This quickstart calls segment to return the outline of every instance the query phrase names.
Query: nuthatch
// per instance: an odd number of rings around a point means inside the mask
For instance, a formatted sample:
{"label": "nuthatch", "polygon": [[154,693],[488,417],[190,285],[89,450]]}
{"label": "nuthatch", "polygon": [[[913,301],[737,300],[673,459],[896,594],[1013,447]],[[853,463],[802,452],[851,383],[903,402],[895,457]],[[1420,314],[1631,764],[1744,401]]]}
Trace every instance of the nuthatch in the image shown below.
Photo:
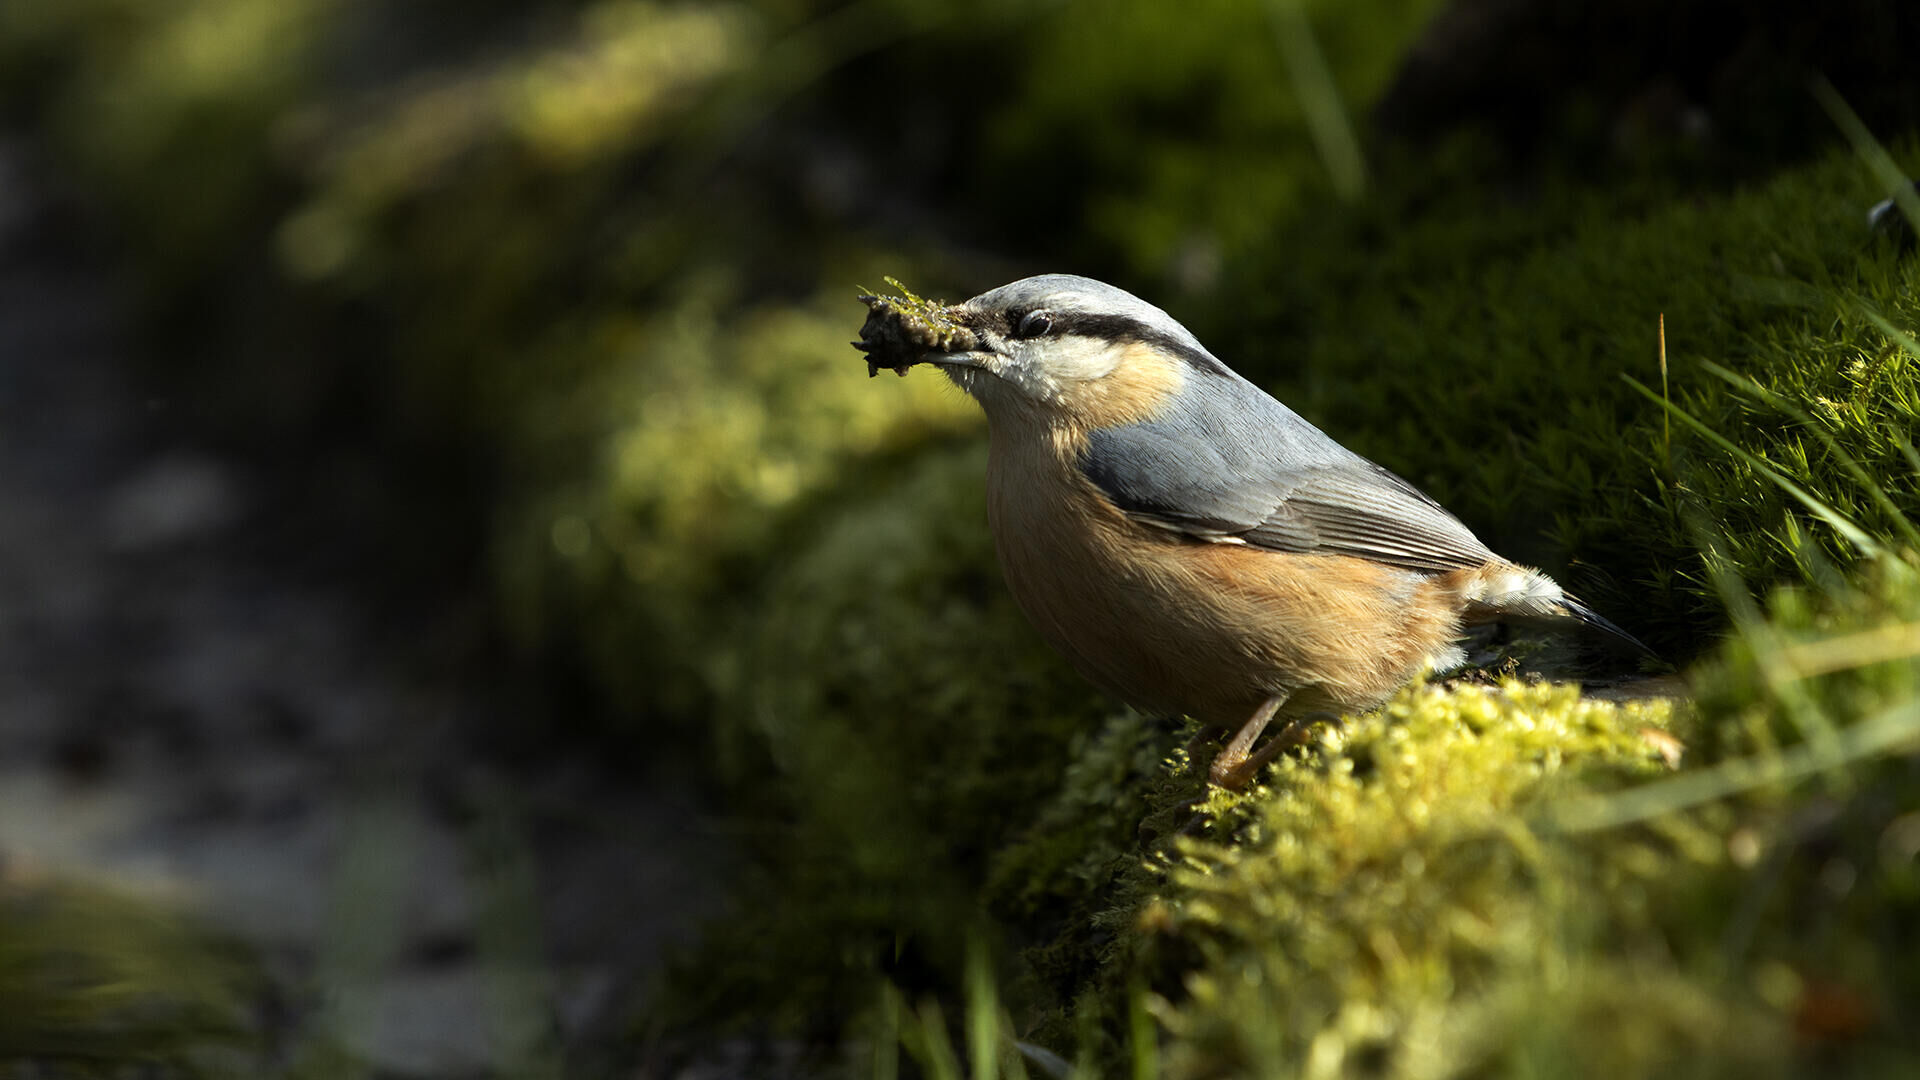
{"label": "nuthatch", "polygon": [[[1173,317],[1123,290],[1081,276],[1047,275],[1022,279],[952,307],[865,297],[872,310],[859,343],[873,367],[932,363],[981,404],[989,420],[988,517],[1012,596],[1039,631],[1088,680],[1130,705],[1236,733],[1211,764],[1213,783],[1241,788],[1283,748],[1298,742],[1308,716],[1369,710],[1424,672],[1459,668],[1474,632],[1510,620],[1590,626],[1644,648],[1539,572],[1497,557],[1460,521],[1406,481],[1339,444],[1221,362]],[[1257,753],[1252,746],[1277,715],[1289,725]]]}

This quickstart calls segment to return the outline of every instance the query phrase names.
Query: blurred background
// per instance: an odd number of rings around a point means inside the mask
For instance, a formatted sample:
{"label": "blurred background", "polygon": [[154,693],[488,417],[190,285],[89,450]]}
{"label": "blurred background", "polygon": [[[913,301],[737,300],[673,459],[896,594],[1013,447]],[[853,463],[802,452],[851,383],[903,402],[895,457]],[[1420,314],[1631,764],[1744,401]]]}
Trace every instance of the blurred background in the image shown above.
{"label": "blurred background", "polygon": [[927,373],[870,382],[849,342],[884,276],[953,301],[1036,271],[1108,279],[1173,312],[1226,360],[1344,441],[1426,488],[1505,554],[1541,565],[1678,662],[1707,651],[1728,620],[1681,509],[1693,497],[1728,528],[1727,554],[1759,589],[1807,569],[1805,549],[1777,541],[1782,498],[1733,465],[1677,476],[1658,416],[1618,376],[1658,379],[1655,320],[1665,314],[1675,396],[1710,416],[1742,413],[1690,360],[1765,365],[1779,333],[1830,318],[1781,290],[1874,255],[1861,215],[1883,195],[1810,87],[1821,80],[1896,152],[1920,120],[1920,9],[1910,3],[1512,0],[983,1],[11,0],[0,11],[0,1057],[25,1075],[798,1076],[832,1061],[880,975],[909,990],[954,985],[968,932],[1032,943],[1064,916],[1058,880],[1098,884],[1085,853],[1107,843],[1043,816],[1051,791],[1115,713],[1039,645],[1003,596],[983,523],[981,418]]}

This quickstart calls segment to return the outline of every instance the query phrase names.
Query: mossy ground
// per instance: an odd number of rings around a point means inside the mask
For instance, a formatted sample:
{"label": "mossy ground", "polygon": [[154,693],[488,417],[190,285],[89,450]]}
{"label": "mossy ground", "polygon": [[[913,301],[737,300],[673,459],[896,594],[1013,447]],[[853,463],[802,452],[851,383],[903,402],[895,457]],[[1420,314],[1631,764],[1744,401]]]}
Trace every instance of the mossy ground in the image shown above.
{"label": "mossy ground", "polygon": [[[1839,816],[1861,853],[1896,846],[1915,796],[1865,753],[1829,756],[1815,781],[1768,772],[1769,756],[1907,701],[1913,651],[1868,670],[1800,673],[1768,654],[1764,634],[1719,648],[1702,633],[1754,592],[1800,583],[1774,603],[1768,633],[1813,637],[1887,624],[1908,635],[1912,552],[1901,553],[1915,486],[1899,433],[1912,430],[1912,357],[1876,318],[1913,326],[1913,261],[1866,234],[1860,211],[1876,189],[1850,154],[1833,157],[1713,204],[1650,210],[1628,224],[1589,218],[1455,272],[1429,275],[1432,237],[1410,228],[1411,277],[1374,281],[1322,306],[1341,314],[1290,356],[1349,378],[1309,381],[1301,399],[1352,421],[1376,457],[1430,463],[1414,477],[1490,521],[1559,522],[1558,540],[1579,556],[1568,577],[1674,656],[1700,656],[1702,685],[1744,687],[1741,706],[1709,691],[1698,712],[1584,701],[1567,688],[1419,690],[1277,771],[1269,787],[1223,806],[1214,843],[1172,839],[1202,789],[1177,732],[1141,716],[1093,717],[1064,745],[1027,696],[976,715],[1024,748],[1057,789],[1021,826],[1003,812],[1022,797],[1018,777],[997,773],[997,814],[960,815],[996,804],[933,794],[937,842],[967,852],[982,834],[1001,837],[976,902],[998,921],[993,932],[955,915],[939,948],[918,927],[872,964],[914,994],[933,990],[921,951],[958,965],[955,926],[999,936],[1004,1001],[1022,1034],[1063,1051],[1092,1046],[1099,1076],[1120,1066],[1132,992],[1156,1021],[1158,1067],[1165,1076],[1560,1073],[1571,1059],[1582,1074],[1791,1072],[1835,1062],[1872,1073],[1910,1060],[1902,977],[1869,958],[1891,943],[1879,929],[1841,945],[1857,912],[1884,929],[1903,918],[1907,864],[1865,854],[1823,864],[1793,823],[1802,814]],[[918,525],[927,507],[890,489],[822,542],[847,576],[821,583],[801,608],[760,612],[780,628],[885,581],[865,613],[932,588],[953,597],[951,548],[899,545],[884,521],[899,509]],[[1670,400],[1886,542],[1887,555],[1865,560],[1841,531],[1812,523],[1775,479],[1675,421],[1621,377],[1658,380],[1658,318],[1667,312]],[[1613,828],[1574,828],[1556,807],[1633,806],[1665,789],[1668,726],[1684,750],[1679,775],[1740,775],[1716,800],[1659,804]],[[802,738],[832,740],[854,714],[944,659],[860,671],[862,690],[841,709],[800,709]],[[857,818],[868,796],[835,811],[835,767],[850,759],[829,750],[820,770],[789,772],[811,813]],[[867,762],[904,749],[888,773],[913,773],[918,731],[871,729],[860,740]],[[1701,360],[1725,363],[1806,413],[1785,412],[1764,392],[1712,376]],[[839,841],[836,862],[899,826],[892,821]],[[805,655],[811,678],[847,668],[847,657]],[[973,477],[959,476],[960,507],[977,506]],[[897,552],[882,573],[865,556],[875,545]],[[770,659],[809,634],[776,632]],[[1007,624],[997,638],[1031,648],[1023,629]],[[1810,921],[1826,936],[1815,950],[1800,936]]]}
{"label": "mossy ground", "polygon": [[259,979],[248,958],[167,903],[123,893],[110,885],[39,880],[19,873],[0,883],[0,1063],[49,1075],[84,1077],[122,1076],[127,1068],[142,1067],[167,1075],[241,1076],[258,1057],[247,1052]]}
{"label": "mossy ground", "polygon": [[[1309,129],[1377,92],[1432,4],[1302,5],[1332,79],[1280,92],[1273,12],[1250,5],[1198,19],[1161,4],[990,6],[961,21],[935,5],[589,3],[543,20],[483,4],[467,47],[389,32],[373,5],[197,0],[176,9],[98,0],[0,12],[0,65],[55,153],[121,230],[130,269],[173,334],[159,354],[223,432],[305,431],[343,415],[399,461],[423,445],[463,467],[429,476],[479,503],[479,560],[504,634],[563,667],[603,708],[575,724],[699,764],[756,865],[738,903],[642,1015],[643,1031],[705,1032],[745,1023],[834,1046],[893,1031],[939,1074],[928,1002],[956,1004],[1106,1076],[1126,1060],[1163,1075],[1896,1071],[1912,1062],[1915,781],[1900,726],[1914,697],[1912,541],[1916,364],[1918,261],[1863,226],[1883,187],[1849,152],[1812,153],[1746,183],[1570,163],[1509,177],[1468,137],[1334,181]],[[1541,565],[1690,671],[1697,708],[1612,706],[1550,686],[1415,690],[1284,763],[1250,796],[1211,801],[1205,838],[1179,836],[1203,790],[1178,725],[1102,703],[1020,621],[998,580],[982,515],[980,419],[929,372],[870,383],[847,341],[860,324],[854,285],[891,274],[952,297],[1053,268],[1107,276],[1173,311],[1221,356],[1347,443],[1430,490],[1501,552]],[[1896,644],[1870,667],[1819,658],[1816,641],[1886,626]],[[1755,461],[1821,499],[1888,549],[1872,556],[1814,517]],[[1728,452],[1639,394],[1629,375],[1753,456]],[[1669,729],[1687,750],[1674,774],[1644,728]],[[352,43],[379,39],[389,51],[368,75]],[[893,1033],[859,1049],[883,1073]]]}

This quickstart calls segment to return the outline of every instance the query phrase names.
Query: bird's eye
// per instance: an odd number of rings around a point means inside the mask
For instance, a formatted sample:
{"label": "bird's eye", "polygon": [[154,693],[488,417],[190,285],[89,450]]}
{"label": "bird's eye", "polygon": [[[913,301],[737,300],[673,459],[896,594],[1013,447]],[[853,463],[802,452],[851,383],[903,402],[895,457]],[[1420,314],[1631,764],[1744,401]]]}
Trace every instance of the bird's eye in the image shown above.
{"label": "bird's eye", "polygon": [[1052,320],[1050,315],[1043,311],[1034,311],[1026,314],[1018,323],[1016,336],[1023,339],[1029,339],[1044,335],[1052,329]]}

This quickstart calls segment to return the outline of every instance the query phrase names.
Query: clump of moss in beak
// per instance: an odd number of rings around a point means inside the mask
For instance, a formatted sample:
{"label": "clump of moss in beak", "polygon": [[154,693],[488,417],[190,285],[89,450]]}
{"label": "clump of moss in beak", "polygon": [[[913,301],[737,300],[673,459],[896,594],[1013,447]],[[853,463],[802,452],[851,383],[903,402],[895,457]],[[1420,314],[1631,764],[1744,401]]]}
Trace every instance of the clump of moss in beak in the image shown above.
{"label": "clump of moss in beak", "polygon": [[922,299],[894,278],[888,277],[885,282],[903,294],[897,297],[863,294],[858,298],[870,308],[859,339],[851,343],[866,355],[870,377],[875,376],[880,368],[890,368],[902,378],[913,364],[923,362],[929,353],[952,353],[969,351],[978,343],[974,332],[954,319],[953,310],[942,301]]}

